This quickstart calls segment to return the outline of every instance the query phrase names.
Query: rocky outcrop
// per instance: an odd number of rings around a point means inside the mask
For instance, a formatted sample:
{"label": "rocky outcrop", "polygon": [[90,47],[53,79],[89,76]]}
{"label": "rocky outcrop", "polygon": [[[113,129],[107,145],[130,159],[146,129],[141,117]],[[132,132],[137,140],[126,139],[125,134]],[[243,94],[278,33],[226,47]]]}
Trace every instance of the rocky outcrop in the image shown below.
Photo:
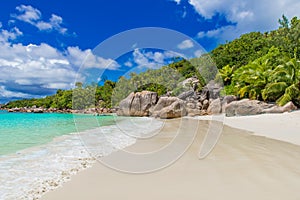
{"label": "rocky outcrop", "polygon": [[222,101],[222,111],[220,112],[225,113],[225,109],[228,104],[232,102],[237,100],[237,97],[233,95],[227,95],[229,96],[225,96]]}
{"label": "rocky outcrop", "polygon": [[[229,117],[232,116],[236,116],[255,115],[265,113],[278,113],[289,112],[298,108],[291,102],[282,107],[256,100],[244,99],[238,101],[236,96],[230,95],[223,97],[219,95],[222,88],[221,85],[211,80],[202,90],[201,93],[196,90],[190,89],[182,93],[176,97],[165,96],[158,98],[157,93],[147,91],[132,93],[125,99],[120,102],[120,107],[117,113],[118,115],[133,116],[150,116],[162,118],[174,118],[186,116],[212,115],[216,115],[224,113]],[[187,83],[192,83],[197,80],[191,79]]]}
{"label": "rocky outcrop", "polygon": [[234,101],[228,104],[225,108],[225,112],[226,116],[230,117],[231,116],[235,116],[252,115],[261,114],[263,110],[263,109],[259,103],[261,102],[254,100],[245,99],[238,101]]}
{"label": "rocky outcrop", "polygon": [[194,91],[198,88],[199,80],[199,79],[195,77],[193,77],[185,79],[182,83],[181,81],[181,84],[184,88],[189,89]]}
{"label": "rocky outcrop", "polygon": [[16,108],[8,109],[8,112],[16,112],[31,113],[43,113],[47,110],[43,108],[36,108],[36,106],[35,106],[31,108]]}
{"label": "rocky outcrop", "polygon": [[160,97],[156,105],[152,108],[150,110],[151,116],[163,118],[175,118],[184,116],[187,114],[187,110],[186,112],[184,101],[176,97]]}
{"label": "rocky outcrop", "polygon": [[44,112],[42,108],[35,108],[34,110],[33,108],[33,113],[43,113]]}
{"label": "rocky outcrop", "polygon": [[158,117],[160,117],[162,119],[167,119],[176,118],[184,116],[188,115],[187,114],[187,112],[182,101],[178,100],[169,105],[170,106],[165,107],[158,112]]}
{"label": "rocky outcrop", "polygon": [[225,106],[225,110],[226,116],[230,117],[231,116],[236,116],[255,115],[265,113],[278,113],[289,112],[297,109],[297,107],[291,102],[287,103],[286,105],[281,107],[273,104],[270,104],[256,100],[243,99],[243,100],[238,101],[234,101]]}
{"label": "rocky outcrop", "polygon": [[156,104],[158,99],[158,96],[156,92],[145,91],[141,91],[143,92],[132,93],[127,97],[121,101],[119,105],[119,109],[117,112],[118,115],[129,116],[149,116],[150,114],[149,112],[150,108]]}
{"label": "rocky outcrop", "polygon": [[222,107],[220,98],[216,98],[218,99],[212,100],[212,101],[209,105],[208,110],[207,108],[207,113],[210,114],[220,114],[222,110]]}
{"label": "rocky outcrop", "polygon": [[204,87],[203,87],[200,97],[200,99],[204,100],[205,99],[215,99],[220,98],[220,91],[222,90],[222,86],[220,84],[213,81],[211,81]]}
{"label": "rocky outcrop", "polygon": [[193,90],[189,90],[189,91],[184,92],[177,96],[179,99],[185,100],[189,97],[191,97],[195,95],[195,92]]}
{"label": "rocky outcrop", "polygon": [[279,106],[274,106],[270,108],[263,109],[262,113],[279,113],[290,112],[294,110],[297,110],[297,107],[292,103],[294,102],[288,102],[287,104],[281,107]]}

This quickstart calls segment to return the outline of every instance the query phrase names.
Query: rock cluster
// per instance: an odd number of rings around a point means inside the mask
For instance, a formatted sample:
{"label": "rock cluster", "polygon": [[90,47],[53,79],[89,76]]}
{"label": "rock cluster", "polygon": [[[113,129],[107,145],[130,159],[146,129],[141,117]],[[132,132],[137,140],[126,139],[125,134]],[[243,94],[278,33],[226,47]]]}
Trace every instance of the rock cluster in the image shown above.
{"label": "rock cluster", "polygon": [[6,110],[9,112],[13,112],[32,113],[71,113],[90,114],[97,115],[104,114],[115,113],[116,111],[116,109],[112,108],[90,108],[82,110],[63,109],[49,108],[48,109],[44,108],[41,107],[37,108],[34,106],[30,108],[14,108]]}
{"label": "rock cluster", "polygon": [[215,115],[225,113],[228,117],[232,116],[253,115],[265,113],[278,113],[289,112],[298,108],[291,102],[282,107],[280,107],[274,104],[269,104],[261,101],[245,99],[239,100],[234,96],[232,95],[221,97],[220,93],[222,86],[211,80],[202,90],[200,94],[189,87],[189,91],[184,92],[176,97],[167,97],[169,96],[158,97],[157,93],[148,91],[144,91],[135,93],[131,93],[128,97],[121,101],[119,105],[118,115],[133,116],[150,116],[162,118],[175,118],[184,116],[211,115]]}

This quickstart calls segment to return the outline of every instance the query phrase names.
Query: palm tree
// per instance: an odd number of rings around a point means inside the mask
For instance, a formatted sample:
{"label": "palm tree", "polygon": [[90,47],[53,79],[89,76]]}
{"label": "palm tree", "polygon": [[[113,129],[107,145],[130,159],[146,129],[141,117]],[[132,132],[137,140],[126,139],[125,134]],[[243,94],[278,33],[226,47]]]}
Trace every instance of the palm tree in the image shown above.
{"label": "palm tree", "polygon": [[289,85],[285,89],[283,95],[277,100],[277,104],[281,106],[286,104],[286,103],[290,101],[294,101],[294,103],[299,105],[300,97],[300,93],[299,89],[300,85],[300,61],[296,59],[296,56],[293,58],[284,65],[284,67],[280,66],[279,65],[274,75],[284,74],[285,72],[285,76],[282,76],[283,79],[289,79],[285,82]]}

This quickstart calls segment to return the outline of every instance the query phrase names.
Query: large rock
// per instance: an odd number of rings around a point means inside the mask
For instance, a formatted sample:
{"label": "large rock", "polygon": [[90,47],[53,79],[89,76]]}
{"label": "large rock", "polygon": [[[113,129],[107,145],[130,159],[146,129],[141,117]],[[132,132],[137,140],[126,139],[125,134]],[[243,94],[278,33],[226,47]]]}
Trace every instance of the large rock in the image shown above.
{"label": "large rock", "polygon": [[221,100],[218,98],[214,100],[209,104],[208,110],[207,108],[207,113],[212,114],[220,114],[222,110]]}
{"label": "large rock", "polygon": [[222,101],[222,104],[226,104],[226,105],[232,102],[237,100],[237,97],[233,95],[227,95],[229,96],[225,96]]}
{"label": "large rock", "polygon": [[238,101],[234,101],[228,104],[225,108],[225,112],[227,117],[234,116],[253,115],[254,115],[263,113],[263,108],[264,106],[259,102],[261,101],[254,100],[245,99]]}
{"label": "large rock", "polygon": [[186,110],[184,106],[183,102],[179,101],[176,101],[171,104],[171,105],[164,108],[159,112],[159,117],[162,119],[167,119],[176,118],[184,116],[188,115],[187,114]]}
{"label": "large rock", "polygon": [[150,109],[151,115],[155,117],[166,118],[175,118],[185,116],[187,113],[185,108],[184,101],[176,97],[160,97],[156,105],[152,108]]}
{"label": "large rock", "polygon": [[131,105],[135,95],[133,91],[132,93],[131,93],[124,99],[119,103],[119,110],[117,112],[118,115],[130,116],[130,111]]}
{"label": "large rock", "polygon": [[214,80],[210,81],[205,87],[203,87],[200,97],[201,100],[210,99],[216,99],[220,97],[220,91],[222,90],[222,86],[218,83],[217,84]]}
{"label": "large rock", "polygon": [[222,113],[225,113],[225,109],[228,104],[232,102],[237,100],[237,97],[233,95],[227,95],[229,96],[225,96],[222,101]]}
{"label": "large rock", "polygon": [[41,108],[35,108],[34,110],[33,108],[33,113],[43,113],[43,109]]}
{"label": "large rock", "polygon": [[287,104],[281,107],[279,106],[274,106],[270,108],[263,109],[263,111],[261,112],[266,113],[279,113],[290,112],[294,110],[297,110],[297,107],[292,103],[294,102],[288,102]]}
{"label": "large rock", "polygon": [[118,115],[129,116],[149,116],[149,109],[156,104],[157,100],[158,100],[158,96],[156,92],[144,91],[140,92],[132,93],[130,95],[121,101],[119,105],[119,109],[117,112]]}
{"label": "large rock", "polygon": [[199,79],[195,77],[190,77],[192,78],[188,78],[181,82],[182,86],[185,88],[192,89],[190,90],[196,91],[198,87],[199,81]]}
{"label": "large rock", "polygon": [[194,95],[194,91],[193,90],[189,90],[189,91],[184,92],[179,95],[178,96],[179,99],[185,100],[189,97],[195,96]]}

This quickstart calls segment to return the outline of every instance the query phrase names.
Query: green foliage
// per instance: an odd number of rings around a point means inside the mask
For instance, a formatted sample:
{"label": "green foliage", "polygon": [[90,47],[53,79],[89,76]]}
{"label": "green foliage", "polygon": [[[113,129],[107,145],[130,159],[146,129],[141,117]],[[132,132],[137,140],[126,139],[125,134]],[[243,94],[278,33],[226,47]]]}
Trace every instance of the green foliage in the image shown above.
{"label": "green foliage", "polygon": [[261,33],[257,32],[252,32],[242,35],[240,38],[236,39],[229,43],[219,46],[211,52],[212,59],[216,62],[217,67],[220,69],[227,65],[234,66],[238,68],[249,63],[249,62],[254,60],[266,54],[271,45],[265,35]]}
{"label": "green foliage", "polygon": [[289,28],[289,22],[288,18],[284,15],[282,15],[282,19],[279,19],[278,22],[280,24],[280,28]]}
{"label": "green foliage", "polygon": [[270,48],[273,46],[280,50],[280,52],[284,52],[288,54],[289,57],[298,57],[299,59],[300,53],[299,45],[300,43],[300,21],[296,16],[289,21],[284,15],[279,20],[280,27],[276,30],[269,32],[262,33],[256,32],[247,33],[236,39],[231,42],[221,45],[216,48],[212,50],[211,55],[217,66],[220,69],[227,65],[232,66],[239,68],[267,54]]}
{"label": "green foliage", "polygon": [[195,76],[196,70],[195,66],[191,64],[188,60],[184,59],[181,60],[177,62],[172,63],[168,66],[174,69],[184,77],[187,78],[191,78],[189,77]]}
{"label": "green foliage", "polygon": [[274,82],[276,83],[271,83],[267,84],[265,88],[262,91],[262,96],[263,100],[275,101],[284,94],[284,92],[288,85],[284,82]]}
{"label": "green foliage", "polygon": [[218,70],[215,63],[212,59],[210,55],[211,54],[205,54],[200,57],[191,59],[190,62],[195,68],[195,76],[199,79],[200,83],[200,86],[205,86],[209,81],[214,80],[217,74],[218,74]]}
{"label": "green foliage", "polygon": [[296,104],[300,105],[298,104],[299,102],[300,97],[299,84],[298,86],[294,84],[285,89],[284,95],[283,95],[278,99],[276,103],[281,106],[283,106],[284,105],[290,101],[296,101]]}
{"label": "green foliage", "polygon": [[279,105],[283,105],[289,101],[296,101],[298,98],[298,92],[299,88],[297,88],[299,81],[300,69],[300,65],[299,61],[295,58],[289,58],[288,54],[277,49],[279,48],[271,47],[268,53],[265,55],[244,66],[241,67],[234,72],[232,76],[232,81],[229,88],[238,88],[235,90],[226,91],[243,98],[257,99],[261,100],[274,102],[275,100]]}
{"label": "green foliage", "polygon": [[231,81],[233,73],[235,69],[234,67],[229,67],[231,66],[227,65],[225,66],[219,70],[219,72],[217,76],[221,76],[220,77],[223,81],[224,85],[228,85],[231,84]]}
{"label": "green foliage", "polygon": [[112,94],[116,84],[115,82],[108,80],[106,80],[103,86],[98,86],[96,89],[96,95],[95,93],[97,104],[100,100],[100,102],[99,106],[101,107],[105,107],[107,108],[111,107],[111,102]]}
{"label": "green foliage", "polygon": [[[233,94],[243,98],[259,99],[272,102],[276,101],[278,105],[283,105],[290,100],[299,105],[300,96],[299,93],[300,71],[299,53],[300,35],[300,21],[295,17],[290,21],[283,15],[279,21],[280,27],[276,30],[264,34],[258,33],[251,33],[243,35],[239,38],[227,44],[221,46],[212,51],[212,55],[220,69],[219,75],[224,80],[226,94]],[[230,68],[229,66],[235,66]]]}

